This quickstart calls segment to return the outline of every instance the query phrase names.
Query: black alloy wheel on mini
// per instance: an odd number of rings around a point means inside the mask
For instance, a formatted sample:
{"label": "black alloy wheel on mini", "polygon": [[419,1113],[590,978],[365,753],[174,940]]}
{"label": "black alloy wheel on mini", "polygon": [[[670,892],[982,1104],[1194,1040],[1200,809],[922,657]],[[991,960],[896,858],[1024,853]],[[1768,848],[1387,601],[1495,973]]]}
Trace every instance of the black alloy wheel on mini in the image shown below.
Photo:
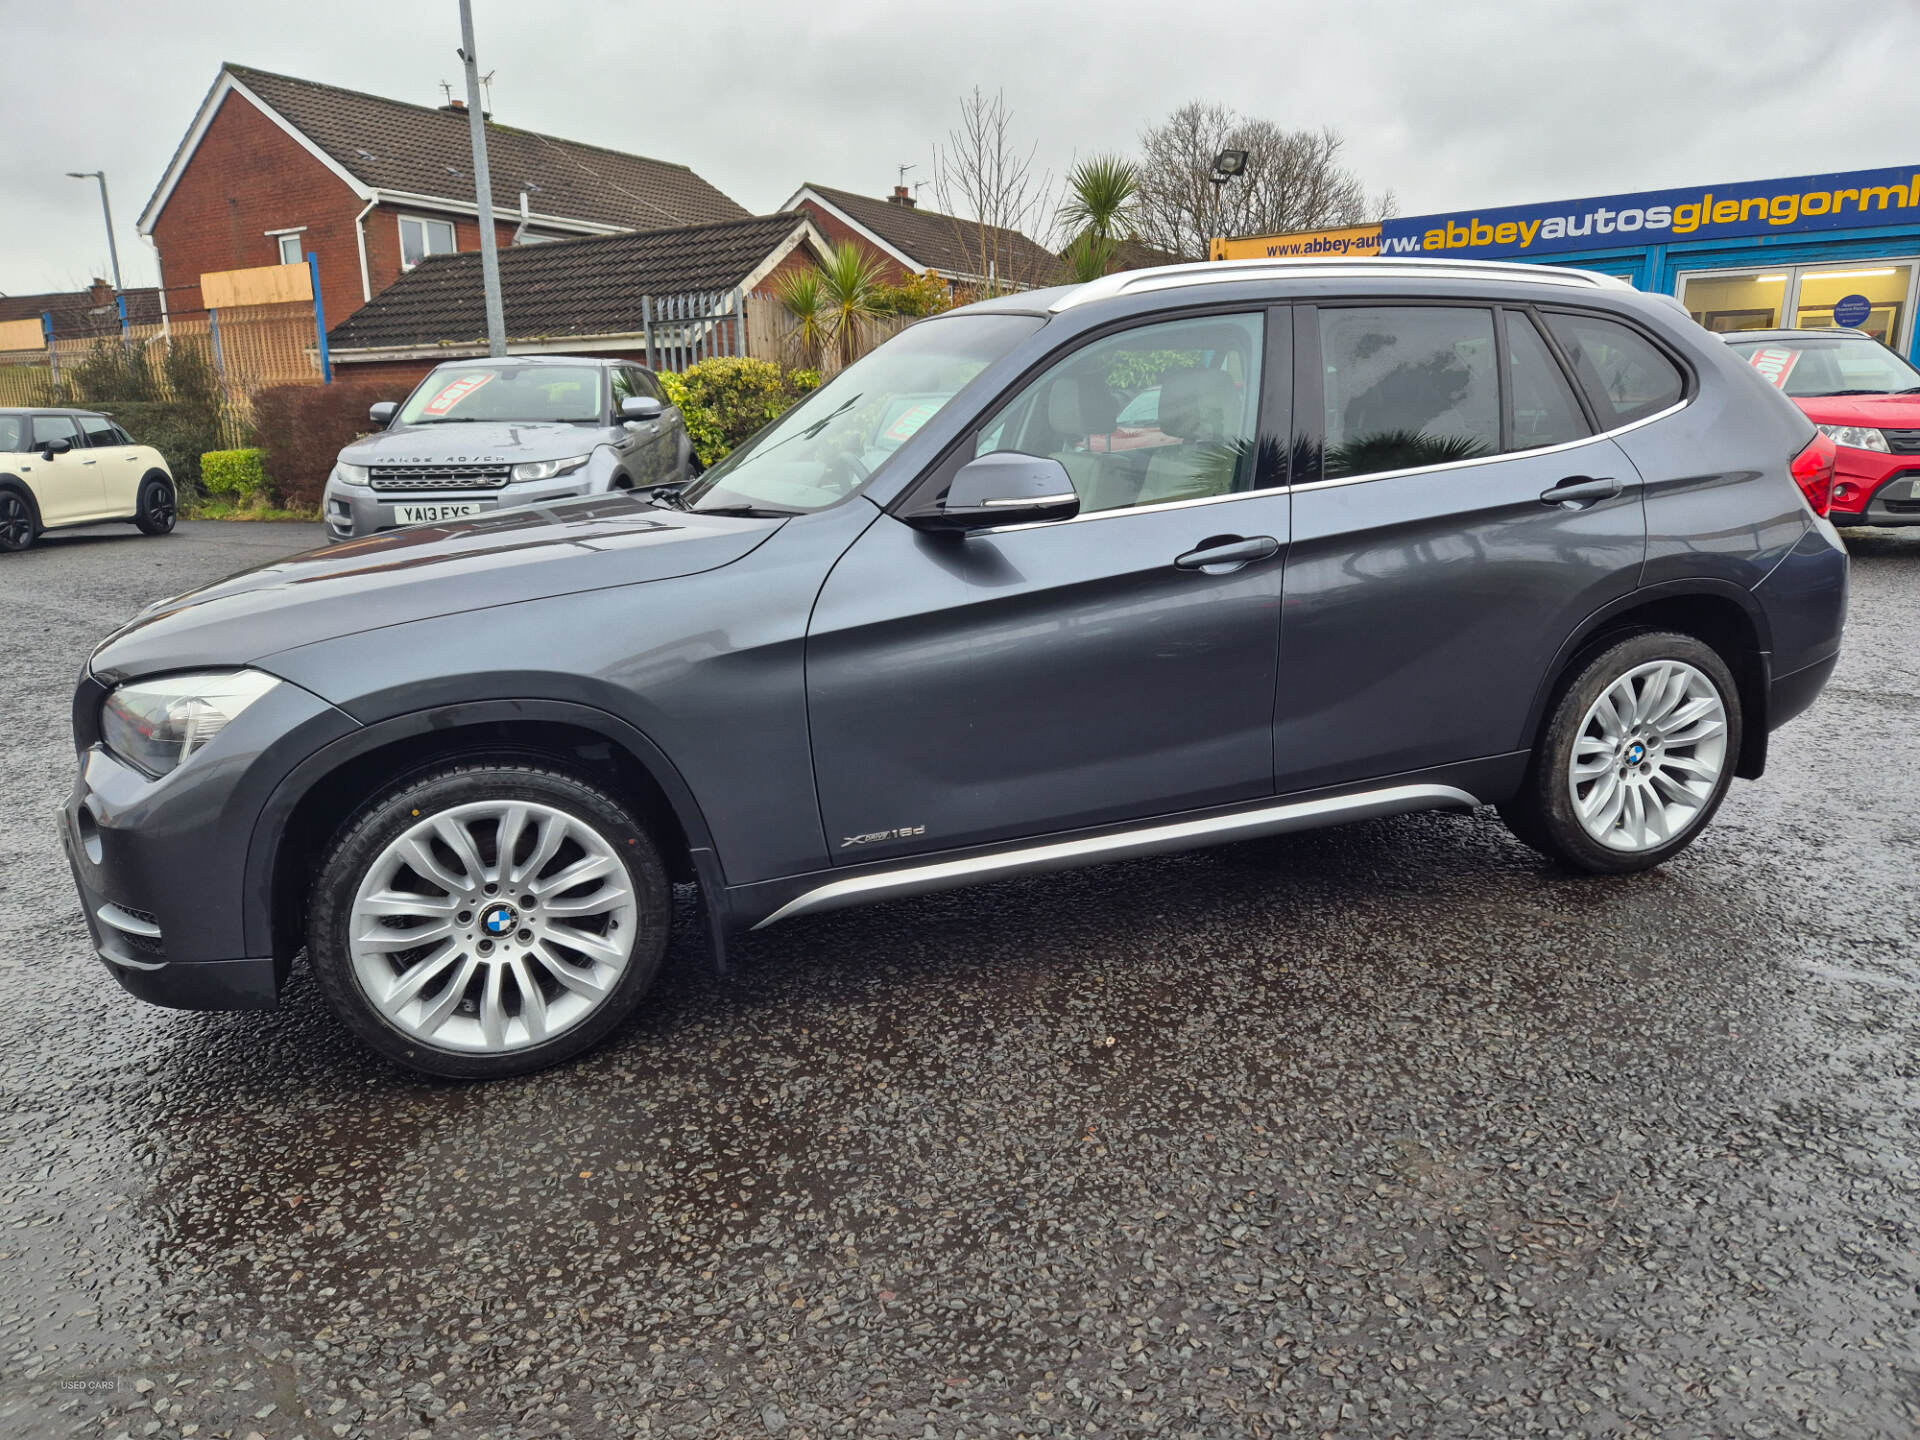
{"label": "black alloy wheel on mini", "polygon": [[30,501],[16,489],[0,489],[0,551],[16,552],[30,548],[37,535],[36,519]]}
{"label": "black alloy wheel on mini", "polygon": [[169,533],[174,529],[177,521],[177,501],[174,487],[169,480],[156,474],[143,479],[134,523],[144,534],[157,536]]}

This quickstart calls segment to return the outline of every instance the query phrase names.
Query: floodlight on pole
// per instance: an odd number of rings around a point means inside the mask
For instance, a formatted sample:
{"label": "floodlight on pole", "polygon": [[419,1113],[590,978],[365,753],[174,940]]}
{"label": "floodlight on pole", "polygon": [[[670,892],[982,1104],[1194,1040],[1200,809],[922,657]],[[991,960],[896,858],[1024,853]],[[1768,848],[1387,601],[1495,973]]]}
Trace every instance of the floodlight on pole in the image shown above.
{"label": "floodlight on pole", "polygon": [[103,171],[97,170],[93,172],[66,172],[69,178],[98,180],[107,234],[115,295],[119,295],[123,289],[115,239],[106,178]]}

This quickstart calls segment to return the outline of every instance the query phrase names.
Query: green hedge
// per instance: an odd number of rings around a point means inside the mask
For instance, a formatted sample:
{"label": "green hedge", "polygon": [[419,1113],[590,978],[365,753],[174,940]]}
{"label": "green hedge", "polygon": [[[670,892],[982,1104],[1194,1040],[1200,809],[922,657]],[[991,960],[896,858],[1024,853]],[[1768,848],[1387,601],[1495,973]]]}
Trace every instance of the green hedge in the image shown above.
{"label": "green hedge", "polygon": [[268,481],[263,452],[257,448],[206,452],[201,457],[201,476],[206,489],[211,493],[231,496],[243,501],[267,494]]}
{"label": "green hedge", "polygon": [[679,373],[664,373],[660,377],[669,399],[682,413],[695,454],[702,465],[713,465],[820,384],[818,372],[810,370],[785,371],[768,361],[729,356],[700,362]]}

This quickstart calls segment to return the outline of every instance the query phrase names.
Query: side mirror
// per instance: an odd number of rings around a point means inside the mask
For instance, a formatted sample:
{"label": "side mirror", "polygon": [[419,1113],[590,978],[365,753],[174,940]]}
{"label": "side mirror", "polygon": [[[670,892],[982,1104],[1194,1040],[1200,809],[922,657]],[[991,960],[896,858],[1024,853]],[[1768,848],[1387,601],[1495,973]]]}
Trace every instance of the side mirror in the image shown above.
{"label": "side mirror", "polygon": [[1000,526],[1070,519],[1080,512],[1080,499],[1064,466],[1056,459],[1013,452],[996,452],[973,459],[957,472],[940,507],[907,518],[912,525],[925,530],[962,532]]}
{"label": "side mirror", "polygon": [[370,421],[375,424],[384,427],[390,423],[398,408],[396,402],[378,402],[371,406],[368,413]]}
{"label": "side mirror", "polygon": [[649,396],[630,396],[621,401],[619,411],[622,421],[642,423],[656,421],[664,414],[664,407],[659,400]]}
{"label": "side mirror", "polygon": [[72,448],[72,440],[67,437],[58,437],[45,441],[41,447],[41,454],[44,461],[51,462],[56,455],[68,453]]}

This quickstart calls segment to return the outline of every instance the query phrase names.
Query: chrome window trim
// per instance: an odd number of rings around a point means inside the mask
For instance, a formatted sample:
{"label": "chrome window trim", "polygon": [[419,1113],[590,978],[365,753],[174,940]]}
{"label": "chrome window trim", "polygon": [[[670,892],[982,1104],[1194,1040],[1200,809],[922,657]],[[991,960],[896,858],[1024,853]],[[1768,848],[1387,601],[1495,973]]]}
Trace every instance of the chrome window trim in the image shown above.
{"label": "chrome window trim", "polygon": [[1413,475],[1451,471],[1505,461],[1565,452],[1603,440],[1609,440],[1676,414],[1693,402],[1690,396],[1663,410],[1616,428],[1555,445],[1523,450],[1513,450],[1428,466],[1420,466],[1300,483],[1287,488],[1293,491],[1314,491]]}
{"label": "chrome window trim", "polygon": [[755,931],[791,916],[839,908],[868,900],[925,893],[991,879],[1192,848],[1199,844],[1251,838],[1353,820],[1439,808],[1476,808],[1480,801],[1467,791],[1443,784],[1412,784],[1302,801],[1292,801],[1193,820],[1145,824],[1117,832],[944,861],[903,865],[899,868],[829,881],[790,900],[754,926]]}

